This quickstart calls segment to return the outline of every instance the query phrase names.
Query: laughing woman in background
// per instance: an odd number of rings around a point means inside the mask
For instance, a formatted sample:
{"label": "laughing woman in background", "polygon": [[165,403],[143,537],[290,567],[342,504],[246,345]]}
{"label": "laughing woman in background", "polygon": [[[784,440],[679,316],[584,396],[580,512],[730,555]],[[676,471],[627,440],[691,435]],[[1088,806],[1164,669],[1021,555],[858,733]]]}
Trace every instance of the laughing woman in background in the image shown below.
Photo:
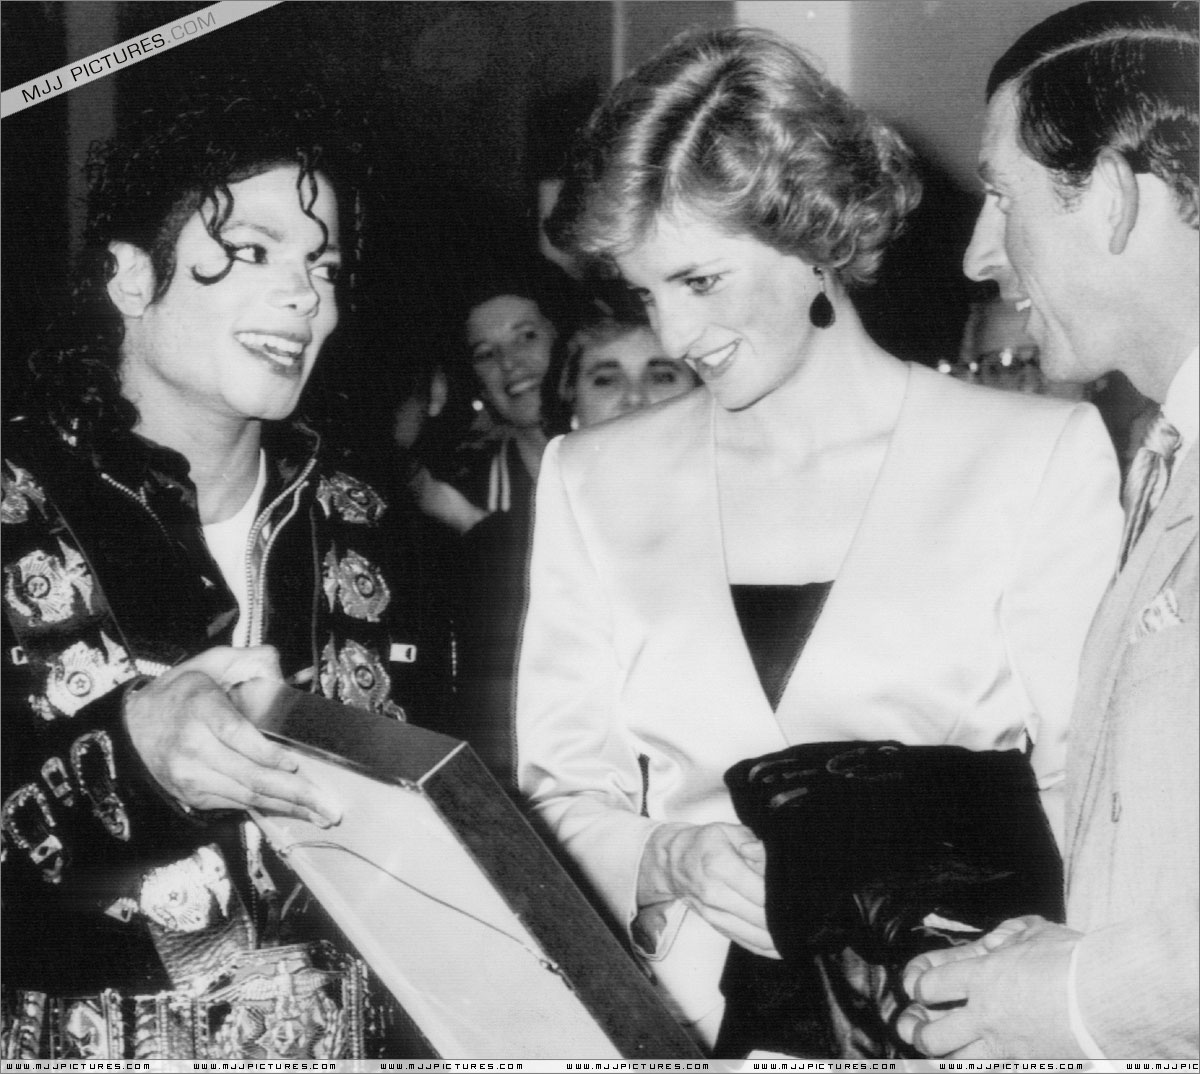
{"label": "laughing woman in background", "polygon": [[[738,822],[722,777],[732,763],[804,742],[882,740],[1000,750],[1029,744],[1044,807],[1057,835],[1066,728],[1084,633],[1111,571],[1120,525],[1112,447],[1093,408],[974,388],[885,354],[864,331],[848,292],[869,282],[920,193],[908,152],[896,136],[856,108],[800,51],[764,31],[736,29],[683,36],[619,85],[585,128],[549,231],[558,245],[607,262],[643,300],[668,357],[687,361],[708,389],[550,443],[542,462],[517,701],[519,775],[522,789],[650,965],[665,997],[701,1041],[713,1047],[725,1004],[717,985],[732,941],[768,965],[779,956],[765,923],[764,846]],[[849,951],[821,959],[820,1031],[776,1038],[726,1031],[719,1055],[766,1046],[812,1056],[892,1055],[885,980]]]}

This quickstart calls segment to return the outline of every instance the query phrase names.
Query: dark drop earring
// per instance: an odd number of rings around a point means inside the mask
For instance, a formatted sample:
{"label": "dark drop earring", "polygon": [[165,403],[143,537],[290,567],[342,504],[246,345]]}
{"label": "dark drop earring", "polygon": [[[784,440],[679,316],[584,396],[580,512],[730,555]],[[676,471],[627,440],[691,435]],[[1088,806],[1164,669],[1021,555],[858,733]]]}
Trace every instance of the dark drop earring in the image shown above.
{"label": "dark drop earring", "polygon": [[831,326],[835,319],[835,311],[825,291],[825,277],[823,271],[814,265],[813,272],[821,280],[821,291],[813,298],[809,311],[810,321],[814,327],[825,329]]}

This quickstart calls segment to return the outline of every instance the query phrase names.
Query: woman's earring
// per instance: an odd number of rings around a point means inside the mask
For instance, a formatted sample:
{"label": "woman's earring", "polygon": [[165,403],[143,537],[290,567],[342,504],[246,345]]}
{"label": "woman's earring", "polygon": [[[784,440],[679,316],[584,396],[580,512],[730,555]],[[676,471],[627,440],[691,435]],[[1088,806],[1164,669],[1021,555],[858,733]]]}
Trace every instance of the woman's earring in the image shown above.
{"label": "woman's earring", "polygon": [[821,290],[812,301],[809,312],[810,321],[814,327],[825,329],[833,325],[835,318],[835,311],[825,291],[825,276],[821,268],[814,266],[814,274],[821,280]]}
{"label": "woman's earring", "polygon": [[570,419],[569,423],[571,431],[577,431],[580,427],[580,422],[578,416],[573,414]]}

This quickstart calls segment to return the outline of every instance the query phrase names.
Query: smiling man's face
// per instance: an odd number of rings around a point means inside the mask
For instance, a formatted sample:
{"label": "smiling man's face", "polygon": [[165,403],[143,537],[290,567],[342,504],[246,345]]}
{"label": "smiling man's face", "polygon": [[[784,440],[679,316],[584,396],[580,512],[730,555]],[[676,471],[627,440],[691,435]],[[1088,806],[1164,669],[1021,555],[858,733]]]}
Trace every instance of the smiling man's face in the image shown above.
{"label": "smiling man's face", "polygon": [[176,413],[193,421],[199,411],[223,421],[278,420],[293,413],[319,352],[338,321],[335,281],[340,262],[335,197],[326,179],[317,176],[316,199],[306,212],[309,183],[300,184],[298,167],[281,166],[228,186],[233,206],[216,239],[209,233],[202,213],[212,214],[212,206],[203,207],[182,227],[177,244],[175,273],[165,294],[127,322],[122,371],[123,391],[144,413],[153,412],[159,423]]}
{"label": "smiling man's face", "polygon": [[1116,367],[1102,329],[1112,297],[1098,274],[1103,268],[1107,231],[1098,223],[1095,192],[1087,188],[1065,202],[1049,171],[1025,153],[1018,142],[1018,121],[1014,87],[1008,84],[996,92],[988,106],[979,158],[979,170],[986,198],[964,259],[964,273],[976,280],[995,279],[1005,300],[1028,312],[1027,332],[1038,346],[1042,371],[1052,381],[1089,382]]}

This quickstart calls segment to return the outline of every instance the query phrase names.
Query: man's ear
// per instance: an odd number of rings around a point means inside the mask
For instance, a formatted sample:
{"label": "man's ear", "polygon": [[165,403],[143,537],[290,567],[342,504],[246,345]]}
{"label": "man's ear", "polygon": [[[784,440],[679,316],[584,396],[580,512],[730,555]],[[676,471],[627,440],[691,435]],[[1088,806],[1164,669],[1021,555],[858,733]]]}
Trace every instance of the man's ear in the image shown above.
{"label": "man's ear", "polygon": [[123,316],[136,318],[141,316],[152,301],[155,284],[154,271],[149,254],[138,246],[125,242],[111,242],[108,248],[116,263],[116,271],[107,284],[107,292],[114,305]]}
{"label": "man's ear", "polygon": [[1118,255],[1123,252],[1137,220],[1139,208],[1139,192],[1137,180],[1128,162],[1123,155],[1109,148],[1105,148],[1099,153],[1093,175],[1093,182],[1101,183],[1108,198],[1107,221],[1109,228],[1109,252]]}

